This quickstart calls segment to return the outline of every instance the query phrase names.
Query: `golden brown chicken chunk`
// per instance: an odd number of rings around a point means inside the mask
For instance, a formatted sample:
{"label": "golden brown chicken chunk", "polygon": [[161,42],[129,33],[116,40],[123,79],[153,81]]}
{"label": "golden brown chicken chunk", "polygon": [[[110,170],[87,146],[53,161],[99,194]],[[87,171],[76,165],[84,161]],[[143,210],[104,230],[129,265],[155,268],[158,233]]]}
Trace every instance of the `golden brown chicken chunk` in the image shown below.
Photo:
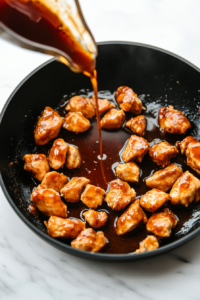
{"label": "golden brown chicken chunk", "polygon": [[[115,105],[108,100],[106,99],[98,99],[99,113],[101,115],[107,111],[111,109],[116,107]],[[96,103],[94,95],[91,100],[90,100],[95,109],[96,112]]]}
{"label": "golden brown chicken chunk", "polygon": [[140,99],[138,97],[136,93],[130,88],[126,86],[122,86],[118,88],[115,94],[116,100],[120,107],[120,108],[126,112],[130,112],[136,114],[140,114],[143,108],[145,111],[145,109],[142,105],[142,103]]}
{"label": "golden brown chicken chunk", "polygon": [[76,134],[87,131],[90,127],[90,121],[84,117],[82,113],[80,112],[70,112],[65,116],[64,120],[63,127],[69,131],[75,132]]}
{"label": "golden brown chicken chunk", "polygon": [[108,203],[106,204],[114,210],[121,210],[125,208],[129,203],[135,200],[136,196],[135,190],[130,188],[129,184],[125,182],[120,180],[121,179],[117,179],[110,182],[110,189],[105,198],[104,201]]}
{"label": "golden brown chicken chunk", "polygon": [[105,192],[102,188],[92,185],[88,184],[85,189],[81,196],[81,200],[87,207],[95,209],[99,206],[102,205],[103,199],[104,194],[105,196]]}
{"label": "golden brown chicken chunk", "polygon": [[177,148],[176,147],[171,145],[167,142],[162,142],[152,146],[149,150],[149,155],[153,162],[157,164],[158,166],[162,166],[163,168],[170,164],[171,157],[172,158],[174,158],[178,153],[179,152]]}
{"label": "golden brown chicken chunk", "polygon": [[184,141],[178,142],[177,141],[177,146],[179,146],[181,151],[181,154],[185,154],[185,152],[189,144],[194,143],[194,144],[199,142],[194,138],[192,136],[188,136],[184,139],[182,140]]}
{"label": "golden brown chicken chunk", "polygon": [[51,149],[50,150],[48,160],[50,167],[54,169],[58,169],[63,167],[65,163],[67,153],[68,149],[68,146],[62,138],[55,140]]}
{"label": "golden brown chicken chunk", "polygon": [[148,220],[146,226],[147,231],[152,233],[159,237],[170,237],[172,230],[176,225],[177,224],[177,220],[175,216],[172,211],[169,210],[169,208],[165,208],[163,212],[156,213],[151,216]]}
{"label": "golden brown chicken chunk", "polygon": [[190,143],[187,148],[185,153],[187,157],[187,165],[188,165],[195,171],[199,174],[200,174],[200,142],[196,142],[198,143]]}
{"label": "golden brown chicken chunk", "polygon": [[103,232],[102,231],[96,232],[91,228],[90,228],[83,230],[78,236],[76,239],[71,242],[71,246],[74,248],[85,251],[94,252],[99,252],[106,244],[106,239]]}
{"label": "golden brown chicken chunk", "polygon": [[159,209],[159,208],[167,203],[170,199],[170,198],[169,194],[163,192],[157,189],[153,189],[149,191],[140,198],[140,204],[145,210],[150,212],[154,212]]}
{"label": "golden brown chicken chunk", "polygon": [[144,138],[136,136],[137,135],[131,135],[131,136],[124,151],[122,155],[122,158],[124,162],[128,162],[133,161],[142,163],[143,158],[148,151],[149,147],[149,144]]}
{"label": "golden brown chicken chunk", "polygon": [[54,171],[51,172],[48,172],[43,179],[43,180],[40,185],[43,189],[52,189],[58,192],[60,192],[60,191],[65,184],[67,184],[69,178],[62,173],[58,173]]}
{"label": "golden brown chicken chunk", "polygon": [[199,174],[200,174],[200,142],[199,142],[194,138],[192,136],[188,136],[181,142],[177,142],[177,144],[180,148],[182,154],[186,154],[187,158],[187,164],[194,170]]}
{"label": "golden brown chicken chunk", "polygon": [[100,123],[102,128],[111,129],[115,129],[120,128],[123,124],[125,120],[125,112],[124,114],[123,110],[118,110],[114,108],[105,114]]}
{"label": "golden brown chicken chunk", "polygon": [[156,172],[150,177],[145,180],[146,181],[146,185],[151,188],[155,188],[160,190],[164,192],[168,191],[173,185],[176,181],[183,173],[181,169],[177,165],[172,163],[164,169],[159,170]]}
{"label": "golden brown chicken chunk", "polygon": [[186,206],[184,207],[188,207],[190,203],[194,202],[198,202],[200,199],[200,180],[193,175],[188,171],[186,171],[174,184],[170,192],[171,200],[171,204],[176,205],[180,204]]}
{"label": "golden brown chicken chunk", "polygon": [[130,119],[125,125],[135,134],[140,136],[144,136],[145,135],[146,125],[146,120],[144,116],[145,115],[141,115]]}
{"label": "golden brown chicken chunk", "polygon": [[86,185],[90,183],[90,180],[84,177],[74,177],[60,190],[61,196],[63,196],[67,202],[74,203],[75,203],[79,201],[82,190]]}
{"label": "golden brown chicken chunk", "polygon": [[191,125],[188,119],[185,117],[183,113],[173,108],[173,106],[169,105],[169,107],[161,107],[159,111],[159,124],[161,129],[165,132],[167,132],[173,134],[181,134],[185,133],[187,129],[191,128]]}
{"label": "golden brown chicken chunk", "polygon": [[68,104],[65,108],[66,111],[75,112],[81,112],[85,118],[90,119],[95,115],[95,110],[92,104],[91,103],[89,98],[86,98],[82,96],[74,96],[69,100]]}
{"label": "golden brown chicken chunk", "polygon": [[133,230],[137,227],[147,222],[147,218],[146,215],[143,210],[140,206],[139,204],[139,200],[137,200],[132,204],[131,204],[125,212],[118,218],[116,227],[116,231],[118,235],[120,235],[124,234]]}
{"label": "golden brown chicken chunk", "polygon": [[128,181],[134,183],[139,182],[140,168],[133,162],[128,162],[130,163],[119,164],[116,168],[116,175],[121,179],[124,181]]}
{"label": "golden brown chicken chunk", "polygon": [[49,172],[50,169],[48,163],[46,155],[42,154],[26,154],[23,158],[24,163],[25,161],[24,168],[25,170],[31,173],[38,181],[42,181],[47,172]]}
{"label": "golden brown chicken chunk", "polygon": [[56,137],[59,133],[62,125],[63,125],[63,120],[56,111],[55,111],[50,107],[45,107],[45,109],[42,114],[38,121],[35,129],[34,132],[35,143],[38,145],[43,145],[47,143],[52,139]]}
{"label": "golden brown chicken chunk", "polygon": [[72,169],[80,167],[81,163],[81,156],[79,150],[79,149],[74,146],[70,145],[68,145],[68,151],[66,161],[66,166],[68,169]]}
{"label": "golden brown chicken chunk", "polygon": [[61,200],[59,193],[52,189],[43,189],[43,188],[39,186],[32,192],[31,199],[34,204],[35,204],[39,211],[40,211],[47,216],[50,216],[67,217],[67,207]]}
{"label": "golden brown chicken chunk", "polygon": [[54,216],[51,216],[48,221],[49,222],[45,222],[46,227],[47,225],[48,234],[53,237],[56,238],[68,238],[73,239],[77,237],[85,228],[85,224],[83,221],[74,219],[67,219]]}
{"label": "golden brown chicken chunk", "polygon": [[108,217],[107,213],[103,211],[96,211],[91,209],[83,213],[83,215],[85,219],[91,227],[96,228],[102,227],[106,224]]}
{"label": "golden brown chicken chunk", "polygon": [[155,236],[151,235],[148,235],[140,244],[139,249],[136,250],[135,253],[143,253],[149,251],[155,250],[155,249],[159,248],[159,244],[158,240]]}

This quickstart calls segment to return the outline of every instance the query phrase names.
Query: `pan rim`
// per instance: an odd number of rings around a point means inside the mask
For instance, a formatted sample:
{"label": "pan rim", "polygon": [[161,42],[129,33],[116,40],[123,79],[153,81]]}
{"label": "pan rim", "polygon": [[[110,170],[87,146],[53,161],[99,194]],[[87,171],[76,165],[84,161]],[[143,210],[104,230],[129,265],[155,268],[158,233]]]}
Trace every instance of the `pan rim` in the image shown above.
{"label": "pan rim", "polygon": [[[135,254],[135,252],[126,254],[117,254],[95,253],[86,252],[81,250],[76,249],[57,240],[49,236],[41,231],[34,225],[23,215],[18,207],[14,203],[12,199],[8,193],[7,189],[4,183],[2,175],[0,170],[0,184],[2,188],[4,194],[7,200],[15,212],[24,223],[36,234],[48,243],[57,248],[63,251],[73,255],[88,259],[105,261],[110,262],[116,262],[132,260],[132,261],[144,259],[156,256],[173,250],[191,240],[197,236],[200,232],[200,227],[196,228],[193,232],[189,233],[185,236],[176,241],[155,250],[143,253]],[[182,61],[200,73],[200,70],[197,66],[180,56],[167,50],[154,46],[146,44],[134,42],[124,41],[106,41],[97,43],[98,46],[102,46],[116,44],[137,46],[141,47],[148,48],[167,54],[176,58]],[[27,75],[17,86],[13,91],[5,103],[0,115],[0,126],[8,106],[11,101],[16,93],[31,76],[44,67],[50,63],[55,61],[55,58],[52,58],[39,66]]]}

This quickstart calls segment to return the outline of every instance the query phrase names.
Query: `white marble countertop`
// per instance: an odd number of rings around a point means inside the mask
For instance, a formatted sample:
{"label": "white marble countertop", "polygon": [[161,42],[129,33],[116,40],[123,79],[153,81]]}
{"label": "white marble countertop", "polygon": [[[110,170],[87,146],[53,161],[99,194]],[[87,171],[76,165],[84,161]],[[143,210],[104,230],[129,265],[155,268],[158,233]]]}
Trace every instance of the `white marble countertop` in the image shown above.
{"label": "white marble countertop", "polygon": [[[31,299],[39,299],[112,300],[132,299],[136,300],[145,299],[169,299],[194,300],[199,298],[200,240],[199,236],[187,244],[170,253],[148,260],[131,263],[98,263],[77,258],[61,252],[43,241],[26,227],[10,207],[1,190],[0,191],[0,299]],[[120,40],[140,42],[158,46],[178,54],[200,67],[200,2],[196,0],[109,0],[94,1],[90,0],[81,0],[81,5],[88,23],[97,41]],[[0,40],[0,111],[15,86],[30,72],[50,57],[20,49]]]}

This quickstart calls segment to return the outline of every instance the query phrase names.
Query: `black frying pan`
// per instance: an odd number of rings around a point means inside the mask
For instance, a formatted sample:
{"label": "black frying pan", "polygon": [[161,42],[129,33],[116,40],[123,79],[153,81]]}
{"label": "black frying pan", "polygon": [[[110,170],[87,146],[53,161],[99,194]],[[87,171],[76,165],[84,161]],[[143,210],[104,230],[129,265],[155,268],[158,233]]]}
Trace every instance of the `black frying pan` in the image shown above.
{"label": "black frying pan", "polygon": [[[43,223],[32,216],[27,209],[27,205],[30,201],[30,188],[29,175],[21,170],[23,166],[21,159],[25,153],[30,153],[30,144],[34,152],[33,137],[32,133],[38,116],[45,106],[57,107],[63,96],[82,89],[91,89],[90,81],[85,75],[73,73],[65,66],[52,59],[35,70],[23,80],[11,95],[3,108],[0,119],[0,138],[1,142],[0,153],[0,182],[5,195],[10,204],[24,223],[43,239],[52,245],[65,252],[85,258],[100,260],[115,261],[136,260],[153,256],[169,251],[185,243],[195,237],[200,231],[200,209],[196,205],[193,211],[193,220],[188,223],[188,228],[180,235],[175,236],[172,242],[154,251],[141,254],[123,254],[119,255],[99,253],[93,254],[74,249],[62,242],[48,236]],[[126,42],[106,42],[98,44],[98,52],[97,64],[99,91],[108,89],[113,93],[118,86],[126,85],[134,88],[138,94],[149,93],[152,101],[159,99],[161,105],[166,104],[165,93],[169,98],[168,104],[174,104],[176,108],[182,111],[188,111],[188,117],[192,122],[193,129],[191,134],[199,140],[200,133],[198,111],[197,107],[200,103],[200,76],[199,69],[181,57],[155,47],[141,44]],[[13,161],[17,162],[14,167],[8,165]]]}

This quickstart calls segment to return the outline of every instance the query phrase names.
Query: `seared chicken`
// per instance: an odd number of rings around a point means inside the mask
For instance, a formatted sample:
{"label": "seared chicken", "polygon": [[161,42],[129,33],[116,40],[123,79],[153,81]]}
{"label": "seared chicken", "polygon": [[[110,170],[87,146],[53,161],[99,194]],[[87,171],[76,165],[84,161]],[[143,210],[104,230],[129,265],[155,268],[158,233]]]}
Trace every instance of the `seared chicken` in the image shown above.
{"label": "seared chicken", "polygon": [[194,138],[190,136],[188,136],[181,142],[177,142],[177,144],[180,148],[182,154],[186,154],[187,158],[187,165],[188,165],[195,171],[199,174],[200,174],[200,142],[198,141]]}
{"label": "seared chicken", "polygon": [[194,202],[198,202],[200,199],[200,180],[193,175],[188,171],[186,171],[174,184],[170,192],[171,200],[171,204],[176,205],[180,204],[186,206],[184,207],[188,207],[190,203]]}
{"label": "seared chicken", "polygon": [[139,204],[139,200],[137,200],[132,204],[131,204],[127,210],[118,218],[116,227],[116,231],[118,235],[122,235],[133,230],[137,227],[147,222],[147,218],[146,215],[142,209]]}
{"label": "seared chicken", "polygon": [[115,129],[120,128],[123,124],[125,120],[125,112],[124,114],[123,110],[118,110],[114,108],[105,114],[100,123],[102,128],[111,129]]}
{"label": "seared chicken", "polygon": [[46,155],[42,154],[26,154],[23,158],[24,163],[25,161],[24,168],[24,169],[32,174],[38,181],[42,181],[44,177],[49,171],[50,170],[47,159]]}
{"label": "seared chicken", "polygon": [[115,94],[116,100],[120,107],[120,108],[126,112],[130,112],[136,114],[140,114],[143,108],[145,111],[145,109],[142,105],[142,103],[140,99],[138,97],[136,93],[130,88],[126,86],[122,86],[118,88]]}
{"label": "seared chicken", "polygon": [[67,176],[66,176],[62,173],[58,173],[54,171],[50,172],[48,172],[45,176],[42,182],[41,182],[40,186],[45,189],[52,189],[58,192],[60,192],[60,191],[65,184],[67,184],[68,180]]}
{"label": "seared chicken", "polygon": [[144,116],[145,115],[139,115],[139,116],[132,118],[125,124],[127,128],[128,127],[134,134],[141,136],[144,136],[145,135],[146,125],[146,120]]}
{"label": "seared chicken", "polygon": [[140,198],[140,204],[145,210],[150,212],[154,212],[159,209],[159,208],[167,203],[170,199],[170,198],[169,194],[163,192],[157,189],[153,189],[149,191]]}
{"label": "seared chicken", "polygon": [[63,127],[69,131],[75,132],[77,134],[86,131],[90,128],[90,121],[84,117],[82,113],[80,112],[70,112],[65,116],[64,120]]}
{"label": "seared chicken", "polygon": [[77,112],[81,112],[85,118],[90,119],[95,115],[95,110],[92,104],[91,103],[89,98],[87,98],[80,96],[74,96],[69,100],[68,104],[65,109],[66,111]]}
{"label": "seared chicken", "polygon": [[61,196],[63,196],[67,202],[74,203],[75,203],[79,201],[82,190],[86,185],[90,183],[90,180],[84,177],[74,177],[60,190]]}
{"label": "seared chicken", "polygon": [[40,211],[47,216],[50,216],[67,217],[67,207],[61,200],[59,193],[52,189],[43,189],[43,188],[39,186],[32,192],[31,199],[34,204],[35,204],[39,211]]}
{"label": "seared chicken", "polygon": [[73,239],[77,237],[85,228],[85,224],[83,221],[74,219],[66,219],[54,216],[51,216],[48,221],[49,222],[45,222],[48,232],[49,235],[55,238],[66,238]]}
{"label": "seared chicken", "polygon": [[176,147],[171,145],[167,142],[162,142],[152,146],[149,150],[149,155],[153,162],[157,164],[158,166],[162,166],[163,168],[170,164],[170,162],[171,158],[175,157],[178,153],[179,152]]}
{"label": "seared chicken", "polygon": [[119,180],[121,179],[117,179],[110,182],[110,189],[105,198],[104,201],[108,203],[106,204],[114,210],[121,210],[125,208],[129,203],[135,200],[136,196],[135,190],[130,188],[130,186],[126,182]]}
{"label": "seared chicken", "polygon": [[122,155],[122,158],[124,162],[128,162],[133,161],[142,163],[143,158],[148,151],[149,147],[149,144],[144,138],[136,136],[137,135],[131,135],[131,136],[124,151]]}
{"label": "seared chicken", "polygon": [[105,192],[102,188],[92,185],[88,184],[85,189],[81,196],[81,200],[87,207],[95,209],[99,206],[102,205],[103,199],[104,194],[105,196]]}
{"label": "seared chicken", "polygon": [[116,168],[116,175],[121,179],[124,181],[128,181],[133,183],[137,183],[139,182],[140,168],[133,162],[128,162],[130,163],[119,164]]}
{"label": "seared chicken", "polygon": [[178,147],[179,145],[181,152],[181,154],[185,154],[185,152],[189,144],[193,143],[195,144],[199,142],[194,138],[191,136],[187,136],[182,142],[178,142],[176,143]]}
{"label": "seared chicken", "polygon": [[[111,109],[117,107],[112,103],[110,102],[106,99],[98,99],[99,114],[101,115],[107,111]],[[90,100],[95,109],[96,112],[96,103],[94,95],[91,100]]]}
{"label": "seared chicken", "polygon": [[175,216],[172,211],[169,210],[169,208],[165,208],[163,212],[156,213],[151,216],[148,220],[146,226],[147,231],[152,233],[159,237],[170,237],[172,230],[176,225],[177,224],[177,220]]}
{"label": "seared chicken", "polygon": [[58,113],[54,111],[51,107],[45,107],[45,109],[42,114],[38,121],[35,129],[34,132],[35,143],[38,145],[43,145],[47,143],[52,139],[56,137],[59,133],[62,125],[63,125],[63,120],[59,115]]}
{"label": "seared chicken", "polygon": [[183,113],[173,108],[173,106],[169,105],[169,107],[161,107],[159,111],[159,124],[161,129],[165,132],[167,132],[173,134],[182,134],[186,132],[190,127],[191,129],[191,125],[189,121],[184,115]]}
{"label": "seared chicken", "polygon": [[102,231],[96,232],[91,228],[90,228],[83,230],[78,236],[76,239],[71,242],[71,246],[74,248],[85,251],[94,252],[99,252],[106,244],[106,239],[103,232]]}
{"label": "seared chicken", "polygon": [[102,227],[106,224],[108,217],[107,213],[103,211],[96,211],[91,209],[83,213],[83,215],[85,219],[91,227],[96,228]]}
{"label": "seared chicken", "polygon": [[81,156],[79,150],[79,149],[74,146],[70,145],[68,145],[68,151],[66,159],[66,166],[68,169],[72,169],[80,167],[81,163]]}
{"label": "seared chicken", "polygon": [[136,250],[135,253],[143,253],[149,251],[155,250],[155,249],[159,248],[159,244],[158,240],[155,236],[151,235],[148,235],[140,244],[139,249]]}
{"label": "seared chicken", "polygon": [[55,140],[51,149],[50,150],[48,160],[50,167],[54,169],[58,169],[63,167],[65,163],[67,153],[68,149],[68,146],[62,138]]}
{"label": "seared chicken", "polygon": [[164,169],[159,170],[156,172],[150,177],[145,180],[147,186],[151,188],[155,188],[160,190],[164,192],[168,191],[176,181],[183,173],[181,169],[177,165],[172,163]]}

